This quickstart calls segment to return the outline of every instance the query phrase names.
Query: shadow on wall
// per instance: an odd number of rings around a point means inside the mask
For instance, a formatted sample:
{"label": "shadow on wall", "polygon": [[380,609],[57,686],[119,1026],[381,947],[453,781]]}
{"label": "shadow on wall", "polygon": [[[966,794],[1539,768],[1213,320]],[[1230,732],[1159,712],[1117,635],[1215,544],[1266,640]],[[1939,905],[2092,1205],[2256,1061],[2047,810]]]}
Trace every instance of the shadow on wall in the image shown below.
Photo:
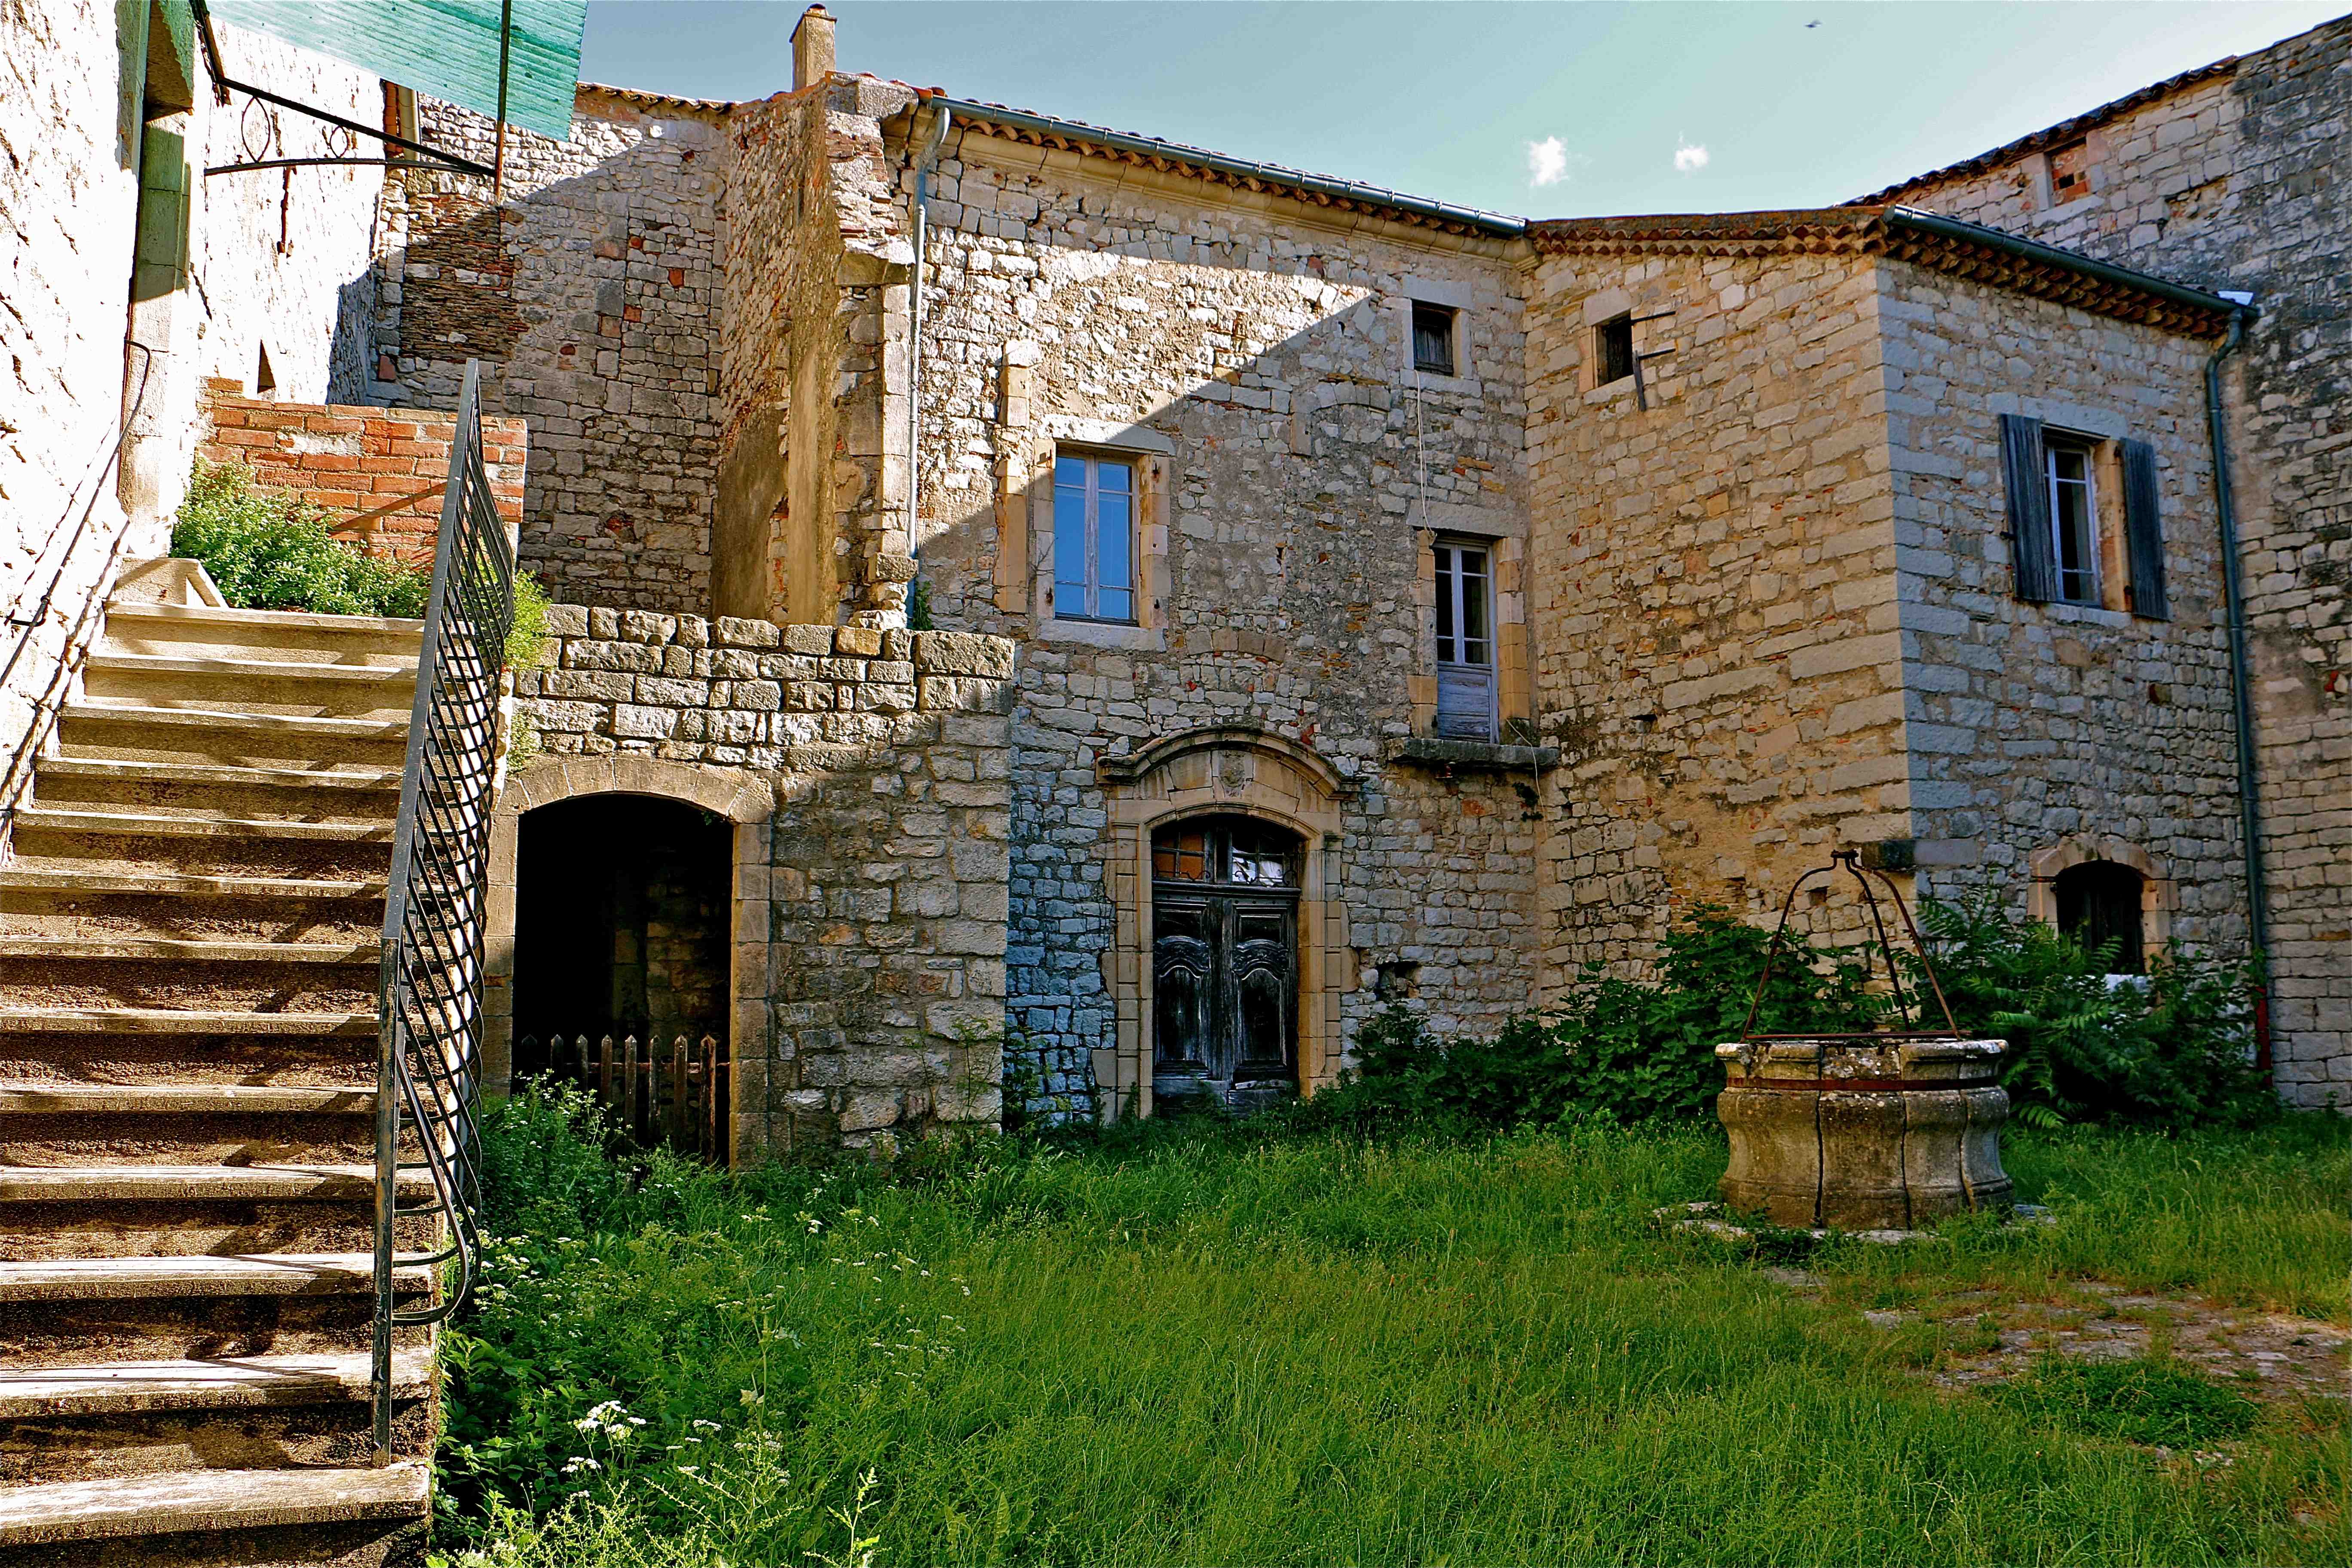
{"label": "shadow on wall", "polygon": [[713,201],[680,187],[680,164],[697,151],[650,136],[604,156],[587,172],[520,192],[510,182],[504,208],[489,210],[478,180],[420,173],[394,176],[386,195],[387,246],[372,278],[346,284],[334,362],[366,367],[353,402],[454,409],[467,358],[482,361],[485,412],[528,418],[533,453],[525,501],[521,559],[560,600],[678,613],[707,614],[710,594],[710,528],[719,449],[717,334],[719,298],[714,227],[688,221],[697,201],[707,214]]}

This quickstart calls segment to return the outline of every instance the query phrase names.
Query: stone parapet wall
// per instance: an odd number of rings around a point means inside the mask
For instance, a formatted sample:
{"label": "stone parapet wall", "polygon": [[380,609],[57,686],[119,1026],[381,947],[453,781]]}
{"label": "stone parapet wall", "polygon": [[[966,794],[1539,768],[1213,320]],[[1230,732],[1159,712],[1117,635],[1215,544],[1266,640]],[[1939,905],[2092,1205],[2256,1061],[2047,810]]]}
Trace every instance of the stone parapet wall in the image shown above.
{"label": "stone parapet wall", "polygon": [[516,672],[517,714],[536,728],[545,754],[518,768],[510,787],[531,805],[603,790],[691,799],[737,821],[731,1041],[737,1069],[736,1158],[997,1123],[1004,1005],[1013,647],[1003,639],[959,634],[799,626],[558,605],[550,611],[551,647],[540,667]]}

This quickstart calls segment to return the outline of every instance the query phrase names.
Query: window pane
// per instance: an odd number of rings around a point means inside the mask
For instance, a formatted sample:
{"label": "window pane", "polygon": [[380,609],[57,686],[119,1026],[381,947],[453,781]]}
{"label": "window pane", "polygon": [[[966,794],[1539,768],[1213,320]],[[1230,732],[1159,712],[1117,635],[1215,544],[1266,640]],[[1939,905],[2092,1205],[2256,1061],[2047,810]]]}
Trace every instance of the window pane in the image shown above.
{"label": "window pane", "polygon": [[1455,600],[1458,589],[1454,570],[1454,551],[1440,545],[1434,549],[1437,658],[1442,662],[1452,662],[1454,658],[1454,646],[1455,632]]}
{"label": "window pane", "polygon": [[1132,489],[1132,468],[1126,463],[1102,462],[1096,465],[1098,473],[1097,487],[1104,493],[1129,494]]}
{"label": "window pane", "polygon": [[1055,463],[1055,483],[1058,486],[1072,486],[1083,489],[1086,482],[1087,459],[1069,457],[1058,457]]}
{"label": "window pane", "polygon": [[1103,588],[1097,592],[1097,609],[1093,613],[1101,619],[1126,622],[1134,622],[1134,595],[1129,590]]}
{"label": "window pane", "polygon": [[[1474,644],[1482,649],[1488,637],[1487,582],[1485,552],[1464,551],[1460,552],[1462,564],[1462,630],[1465,643]],[[1465,662],[1486,663],[1484,653],[1465,653]]]}
{"label": "window pane", "polygon": [[[1056,606],[1064,613],[1081,615],[1088,613],[1086,596],[1086,498],[1084,489],[1056,485],[1055,496],[1055,542]],[[1069,460],[1064,459],[1056,468],[1066,467]]]}
{"label": "window pane", "polygon": [[[1111,491],[1106,485],[1097,497],[1097,584],[1104,589],[1129,589],[1134,586],[1131,574],[1132,542],[1131,499],[1127,493]],[[1114,473],[1124,474],[1125,470],[1105,465],[1101,471],[1106,480]]]}

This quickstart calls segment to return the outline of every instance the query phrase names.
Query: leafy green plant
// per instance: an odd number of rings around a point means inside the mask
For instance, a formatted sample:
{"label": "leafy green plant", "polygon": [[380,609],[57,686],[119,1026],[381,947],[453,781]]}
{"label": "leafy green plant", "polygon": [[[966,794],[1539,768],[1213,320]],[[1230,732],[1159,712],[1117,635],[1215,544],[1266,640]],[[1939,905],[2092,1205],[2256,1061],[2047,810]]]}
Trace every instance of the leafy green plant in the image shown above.
{"label": "leafy green plant", "polygon": [[2167,1359],[2095,1361],[2053,1354],[2037,1363],[2032,1373],[2000,1388],[1998,1398],[2032,1419],[2147,1446],[2200,1447],[2245,1436],[2260,1419],[2260,1407],[2252,1401]]}
{"label": "leafy green plant", "polygon": [[539,663],[547,645],[546,618],[551,606],[549,597],[539,581],[528,573],[518,571],[513,577],[514,608],[513,618],[504,647],[504,663],[509,670],[526,668]]}
{"label": "leafy green plant", "polygon": [[[2117,1121],[2176,1126],[2243,1121],[2275,1112],[2275,1101],[2252,1063],[2247,968],[2193,957],[2176,945],[2152,957],[2147,975],[2111,984],[2112,952],[2085,947],[2042,923],[2008,913],[1989,891],[1964,902],[1925,901],[1919,914],[1937,978],[1962,1031],[2008,1040],[2002,1078],[2021,1121],[2045,1127],[2071,1121]],[[1917,980],[1918,963],[1907,952],[1901,955]]]}
{"label": "leafy green plant", "polygon": [[1705,1115],[1725,1081],[1713,1049],[1741,1033],[1753,998],[1759,1032],[1867,1028],[1885,1012],[1857,959],[1788,936],[1759,1000],[1769,935],[1718,907],[1702,906],[1663,940],[1655,981],[1634,981],[1588,968],[1575,994],[1560,1008],[1513,1016],[1493,1038],[1438,1038],[1412,1011],[1391,1006],[1360,1030],[1354,1047],[1358,1066],[1306,1116],[1360,1125],[1417,1121],[1496,1129],[1587,1114],[1635,1121]]}
{"label": "leafy green plant", "polygon": [[347,615],[416,617],[424,615],[430,588],[429,573],[399,563],[369,555],[331,537],[326,513],[293,496],[257,486],[250,468],[239,463],[215,464],[198,460],[171,538],[173,554],[201,562],[231,606]]}

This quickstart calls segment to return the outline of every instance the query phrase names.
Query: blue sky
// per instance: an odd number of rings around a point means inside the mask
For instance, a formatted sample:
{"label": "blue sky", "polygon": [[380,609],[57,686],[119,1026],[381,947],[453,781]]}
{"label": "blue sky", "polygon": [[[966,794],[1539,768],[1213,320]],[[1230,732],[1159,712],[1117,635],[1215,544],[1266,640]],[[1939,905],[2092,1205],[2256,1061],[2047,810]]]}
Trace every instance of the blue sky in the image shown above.
{"label": "blue sky", "polygon": [[[1831,205],[1972,154],[2210,59],[2258,47],[2344,13],[2344,3],[1981,3],[1509,4],[1308,3],[934,3],[827,0],[839,23],[839,67],[1492,209],[1539,216]],[[589,5],[583,79],[694,97],[748,99],[789,87],[789,37],[803,5],[602,0]]]}

